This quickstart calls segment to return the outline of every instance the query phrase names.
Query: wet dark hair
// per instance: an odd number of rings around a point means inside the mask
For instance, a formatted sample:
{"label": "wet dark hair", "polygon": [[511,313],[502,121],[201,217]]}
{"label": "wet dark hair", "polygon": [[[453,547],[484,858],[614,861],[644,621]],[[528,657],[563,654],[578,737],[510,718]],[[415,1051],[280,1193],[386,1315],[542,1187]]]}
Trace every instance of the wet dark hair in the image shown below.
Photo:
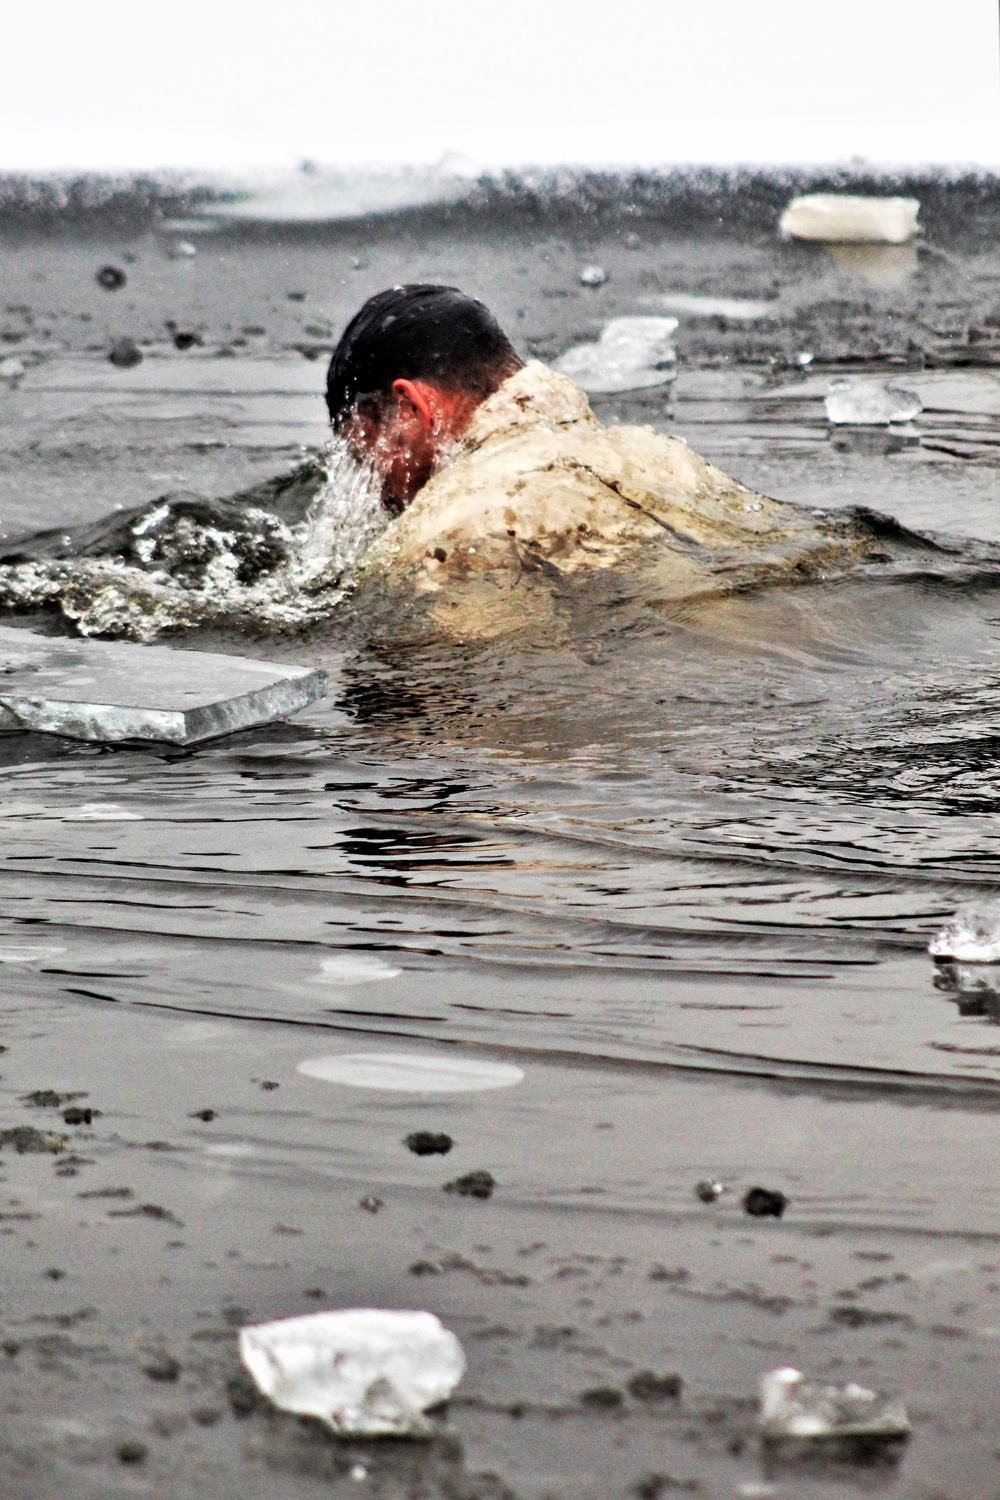
{"label": "wet dark hair", "polygon": [[425,380],[449,392],[466,392],[483,401],[524,364],[491,312],[483,303],[466,295],[455,287],[409,283],[372,296],[349,323],[332,357],[327,378],[327,404],[333,426],[339,429],[355,409],[366,408],[379,417],[396,379]]}

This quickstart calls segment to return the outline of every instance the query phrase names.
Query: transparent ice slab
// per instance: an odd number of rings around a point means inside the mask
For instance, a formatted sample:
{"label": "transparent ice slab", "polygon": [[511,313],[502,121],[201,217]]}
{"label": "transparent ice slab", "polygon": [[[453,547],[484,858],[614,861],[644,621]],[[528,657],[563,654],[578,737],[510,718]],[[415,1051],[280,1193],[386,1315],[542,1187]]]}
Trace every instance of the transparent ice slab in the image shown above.
{"label": "transparent ice slab", "polygon": [[18,728],[101,742],[143,740],[185,745],[284,718],[325,695],[328,677],[316,669],[153,645],[44,637],[20,628],[0,627],[0,729]]}

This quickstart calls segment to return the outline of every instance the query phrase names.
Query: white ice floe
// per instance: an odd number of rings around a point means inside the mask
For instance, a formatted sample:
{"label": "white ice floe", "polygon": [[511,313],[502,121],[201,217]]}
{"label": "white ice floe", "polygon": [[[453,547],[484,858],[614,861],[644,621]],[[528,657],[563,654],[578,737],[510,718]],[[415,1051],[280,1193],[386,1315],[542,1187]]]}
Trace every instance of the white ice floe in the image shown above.
{"label": "white ice floe", "polygon": [[67,952],[64,946],[27,943],[7,943],[0,946],[0,964],[20,964],[44,961]]}
{"label": "white ice floe", "polygon": [[818,1385],[807,1381],[800,1371],[790,1368],[781,1368],[766,1373],[760,1380],[760,1429],[766,1437],[795,1439],[837,1437],[904,1438],[911,1430],[905,1407],[898,1399],[885,1397],[860,1385],[849,1383],[841,1387]]}
{"label": "white ice floe", "polygon": [[124,808],[118,804],[110,803],[86,803],[65,812],[64,819],[68,821],[141,821],[145,819],[142,814]]}
{"label": "white ice floe", "polygon": [[930,942],[928,950],[932,956],[948,958],[969,963],[982,963],[987,964],[1000,962],[1000,903],[968,904],[958,909],[950,922]]}
{"label": "white ice floe", "polygon": [[827,417],[832,425],[882,426],[911,421],[924,408],[920,397],[916,392],[879,381],[834,380],[830,382],[825,402]]}
{"label": "white ice floe", "polygon": [[720,317],[735,321],[749,321],[773,317],[777,308],[776,301],[757,300],[696,294],[666,293],[650,299],[647,305],[658,306],[670,313],[677,313],[690,318]]}
{"label": "white ice floe", "polygon": [[424,1412],[449,1398],[464,1374],[465,1360],[459,1340],[430,1312],[350,1309],[297,1317],[241,1329],[240,1357],[261,1391],[280,1408],[298,1415],[317,1417],[339,1434],[353,1436],[425,1436],[431,1429]]}
{"label": "white ice floe", "polygon": [[29,801],[15,801],[0,805],[0,818],[40,820],[79,821],[125,821],[144,820],[144,815],[122,808],[119,804],[107,803],[87,803],[69,807],[51,806]]}
{"label": "white ice floe", "polygon": [[910,198],[835,194],[810,194],[793,199],[781,216],[779,226],[781,234],[786,237],[835,243],[878,243],[901,244],[911,239],[917,231],[918,200]]}
{"label": "white ice floe", "polygon": [[323,1081],[355,1087],[408,1092],[472,1092],[513,1086],[521,1082],[525,1075],[519,1067],[485,1060],[424,1054],[386,1053],[361,1053],[329,1055],[304,1061],[296,1069],[302,1075]]}
{"label": "white ice floe", "polygon": [[393,967],[378,959],[355,954],[341,954],[322,960],[319,973],[312,977],[314,982],[348,986],[389,980],[400,976],[402,972],[399,968]]}
{"label": "white ice floe", "polygon": [[554,362],[553,369],[573,380],[588,393],[598,394],[622,392],[653,387],[671,382],[676,377],[676,350],[672,341],[678,326],[677,318],[646,316],[616,318],[606,324],[597,342],[573,346]]}
{"label": "white ice floe", "polygon": [[582,285],[594,288],[599,287],[607,282],[608,276],[603,267],[594,264],[583,267],[579,274],[579,280]]}

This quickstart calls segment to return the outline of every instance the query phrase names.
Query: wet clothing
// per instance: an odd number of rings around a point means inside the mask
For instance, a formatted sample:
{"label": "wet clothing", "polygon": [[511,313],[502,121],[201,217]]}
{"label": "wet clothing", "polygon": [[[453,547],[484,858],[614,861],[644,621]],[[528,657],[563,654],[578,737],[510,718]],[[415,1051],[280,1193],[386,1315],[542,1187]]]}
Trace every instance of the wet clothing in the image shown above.
{"label": "wet clothing", "polygon": [[641,577],[651,600],[666,604],[770,579],[785,581],[814,575],[828,564],[845,563],[871,544],[871,533],[854,522],[832,519],[755,494],[695,454],[681,438],[664,436],[649,428],[601,426],[575,383],[534,361],[511,377],[478,408],[459,446],[408,507],[380,536],[362,564],[358,584],[362,595],[373,589],[418,597],[438,624],[457,634],[490,636],[552,614],[555,594],[600,571]]}

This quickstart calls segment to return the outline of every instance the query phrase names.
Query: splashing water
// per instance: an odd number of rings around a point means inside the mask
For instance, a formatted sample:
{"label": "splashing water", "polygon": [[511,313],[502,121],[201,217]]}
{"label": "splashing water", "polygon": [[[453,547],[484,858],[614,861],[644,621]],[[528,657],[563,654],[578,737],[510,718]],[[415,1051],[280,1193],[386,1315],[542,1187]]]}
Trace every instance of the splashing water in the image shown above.
{"label": "splashing water", "polygon": [[58,608],[82,636],[120,636],[148,642],[167,629],[187,628],[210,623],[251,623],[256,628],[306,624],[329,613],[348,592],[355,567],[387,521],[373,469],[354,460],[343,440],[333,440],[313,462],[325,475],[302,523],[292,527],[258,505],[184,497],[155,501],[120,534],[108,534],[106,556],[55,557],[0,566],[0,605],[19,609]]}
{"label": "splashing water", "polygon": [[298,588],[310,593],[332,585],[346,585],[355,566],[389,519],[380,502],[379,489],[372,466],[355,461],[343,439],[333,439],[324,450],[323,459],[327,475],[326,481],[313,501],[297,538],[296,560],[292,571]]}

